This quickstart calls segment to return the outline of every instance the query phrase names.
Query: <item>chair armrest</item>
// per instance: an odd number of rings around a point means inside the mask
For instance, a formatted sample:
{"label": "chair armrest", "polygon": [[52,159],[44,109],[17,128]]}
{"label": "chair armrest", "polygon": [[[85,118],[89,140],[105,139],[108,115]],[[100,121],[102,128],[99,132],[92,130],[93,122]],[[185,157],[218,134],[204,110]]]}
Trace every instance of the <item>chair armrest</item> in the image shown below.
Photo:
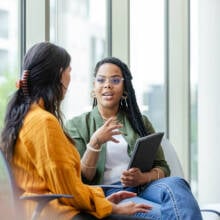
{"label": "chair armrest", "polygon": [[104,189],[111,188],[115,188],[122,189],[125,188],[121,185],[117,185],[111,184],[113,185],[109,184],[111,185],[102,184],[100,185],[93,185],[91,186],[96,186],[100,187]]}
{"label": "chair armrest", "polygon": [[145,216],[145,218],[141,217],[126,215],[121,215],[113,214],[104,218],[100,219],[99,219],[94,216],[90,215],[91,214],[80,212],[82,213],[80,213],[72,219],[75,220],[147,220]]}
{"label": "chair armrest", "polygon": [[146,216],[144,219],[144,217],[125,215],[119,215],[113,214],[109,216],[103,219],[106,220],[147,220]]}
{"label": "chair armrest", "polygon": [[201,209],[202,214],[204,212],[205,213],[206,212],[213,213],[219,216],[220,216],[220,212],[216,210],[212,209]]}
{"label": "chair armrest", "polygon": [[219,220],[220,218],[220,203],[210,203],[208,204],[204,204],[200,206],[201,212],[204,219],[204,220],[207,219],[211,219],[209,220],[214,219],[212,220],[216,219],[214,220],[218,219]]}
{"label": "chair armrest", "polygon": [[22,200],[31,200],[37,202],[36,208],[35,209],[32,215],[32,220],[36,220],[37,218],[40,214],[42,210],[46,205],[46,204],[52,200],[60,198],[73,198],[73,196],[72,195],[62,194],[43,194],[41,195],[37,194],[39,195],[22,196],[19,198]]}
{"label": "chair armrest", "polygon": [[21,196],[20,199],[23,200],[30,200],[38,202],[45,201],[43,200],[47,201],[46,200],[50,201],[54,199],[63,198],[73,198],[73,196],[72,195],[64,194],[41,194],[43,195],[36,194],[38,195],[33,195]]}

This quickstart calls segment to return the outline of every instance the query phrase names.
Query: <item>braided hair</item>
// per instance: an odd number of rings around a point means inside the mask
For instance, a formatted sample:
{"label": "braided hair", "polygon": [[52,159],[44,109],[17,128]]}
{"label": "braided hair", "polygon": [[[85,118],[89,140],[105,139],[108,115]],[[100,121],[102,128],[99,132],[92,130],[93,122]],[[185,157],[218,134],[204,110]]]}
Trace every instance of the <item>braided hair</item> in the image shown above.
{"label": "braided hair", "polygon": [[[98,62],[95,67],[94,71],[94,75],[95,77],[101,65],[108,63],[114,64],[120,68],[124,79],[124,94],[127,96],[126,99],[121,99],[120,110],[122,110],[127,116],[134,130],[141,136],[146,136],[147,134],[146,128],[145,128],[142,116],[136,100],[136,97],[134,89],[132,83],[132,76],[130,71],[127,65],[117,58],[113,57],[107,57]],[[97,101],[95,97],[93,100],[93,107],[97,106]]]}

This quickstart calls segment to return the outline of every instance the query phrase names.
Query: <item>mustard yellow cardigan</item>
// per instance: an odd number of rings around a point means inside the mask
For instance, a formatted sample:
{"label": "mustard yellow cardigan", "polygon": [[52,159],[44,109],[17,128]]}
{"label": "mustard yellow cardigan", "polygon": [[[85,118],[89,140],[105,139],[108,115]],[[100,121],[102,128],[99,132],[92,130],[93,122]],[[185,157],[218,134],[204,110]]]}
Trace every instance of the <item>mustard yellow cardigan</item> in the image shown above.
{"label": "mustard yellow cardigan", "polygon": [[[81,178],[80,157],[78,152],[74,146],[69,141],[66,137],[56,117],[44,109],[42,101],[37,104],[32,105],[24,120],[23,125],[19,133],[12,162],[13,171],[17,184],[21,190],[23,195],[39,193],[41,194],[54,193],[70,194],[75,197],[72,199],[58,199],[49,203],[42,213],[42,219],[60,219],[65,220],[70,219],[82,210],[87,212],[99,218],[109,215],[112,211],[112,205],[105,197],[101,188],[87,185],[82,183]],[[29,201],[24,203],[27,219],[31,214],[35,203]]]}

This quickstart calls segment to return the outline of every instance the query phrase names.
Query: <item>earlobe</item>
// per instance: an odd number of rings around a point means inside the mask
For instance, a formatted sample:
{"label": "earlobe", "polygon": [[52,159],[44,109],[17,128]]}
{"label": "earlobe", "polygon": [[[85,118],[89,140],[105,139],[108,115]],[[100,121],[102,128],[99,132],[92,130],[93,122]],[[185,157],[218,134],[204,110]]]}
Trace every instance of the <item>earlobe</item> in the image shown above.
{"label": "earlobe", "polygon": [[96,98],[96,95],[94,90],[92,90],[90,95],[91,95],[92,98]]}

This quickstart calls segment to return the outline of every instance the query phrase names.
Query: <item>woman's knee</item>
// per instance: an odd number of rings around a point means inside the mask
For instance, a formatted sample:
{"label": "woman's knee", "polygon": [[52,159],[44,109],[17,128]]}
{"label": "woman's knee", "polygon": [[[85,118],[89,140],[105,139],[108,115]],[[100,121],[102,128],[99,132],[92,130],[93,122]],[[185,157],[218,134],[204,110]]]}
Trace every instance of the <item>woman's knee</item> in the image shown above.
{"label": "woman's knee", "polygon": [[[186,187],[190,188],[190,186],[188,182],[184,179],[180,177],[176,176],[171,176],[173,177],[167,177],[159,180],[158,183],[161,183],[159,184],[163,183],[171,187],[174,186],[176,187],[177,185]],[[157,184],[156,182],[155,184]]]}

